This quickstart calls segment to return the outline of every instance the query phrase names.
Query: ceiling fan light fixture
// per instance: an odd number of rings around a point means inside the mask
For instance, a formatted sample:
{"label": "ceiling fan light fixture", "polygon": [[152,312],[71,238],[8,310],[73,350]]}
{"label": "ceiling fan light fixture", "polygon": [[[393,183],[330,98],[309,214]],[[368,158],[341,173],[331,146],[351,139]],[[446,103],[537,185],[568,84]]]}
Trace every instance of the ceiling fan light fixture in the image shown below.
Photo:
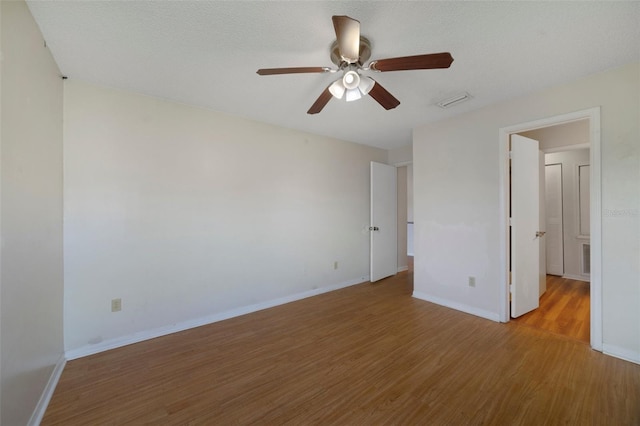
{"label": "ceiling fan light fixture", "polygon": [[335,98],[340,99],[342,98],[344,94],[346,89],[343,84],[341,79],[339,79],[329,86],[329,90],[330,92]]}
{"label": "ceiling fan light fixture", "polygon": [[361,98],[362,96],[361,92],[360,91],[357,87],[353,89],[348,89],[346,92],[346,101],[349,102],[357,100]]}
{"label": "ceiling fan light fixture", "polygon": [[[438,69],[449,68],[454,60],[449,52],[432,53],[400,57],[395,57],[371,61],[368,66],[363,66],[371,57],[371,42],[360,34],[360,21],[345,15],[333,15],[332,19],[336,37],[330,48],[330,59],[338,68],[318,67],[296,67],[259,69],[256,74],[261,75],[296,74],[301,73],[342,73],[342,77],[335,81],[325,88],[307,112],[309,114],[317,114],[324,108],[332,97],[341,99],[346,96],[346,101],[350,102],[369,95],[386,110],[396,108],[401,102],[377,82],[367,76],[361,76],[359,72],[365,72],[372,71],[379,72]],[[443,101],[437,104],[443,108],[452,106],[471,98],[467,93],[461,98]]]}

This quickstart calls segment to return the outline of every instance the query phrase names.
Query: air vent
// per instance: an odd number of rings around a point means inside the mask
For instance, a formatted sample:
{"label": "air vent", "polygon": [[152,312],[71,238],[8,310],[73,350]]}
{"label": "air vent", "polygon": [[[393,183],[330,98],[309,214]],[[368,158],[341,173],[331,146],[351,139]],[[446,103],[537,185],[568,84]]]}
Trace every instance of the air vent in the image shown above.
{"label": "air vent", "polygon": [[472,99],[471,95],[466,92],[461,93],[449,98],[442,100],[435,104],[441,108],[446,109]]}
{"label": "air vent", "polygon": [[582,245],[582,273],[586,275],[590,275],[590,245],[591,244],[585,243],[583,244]]}

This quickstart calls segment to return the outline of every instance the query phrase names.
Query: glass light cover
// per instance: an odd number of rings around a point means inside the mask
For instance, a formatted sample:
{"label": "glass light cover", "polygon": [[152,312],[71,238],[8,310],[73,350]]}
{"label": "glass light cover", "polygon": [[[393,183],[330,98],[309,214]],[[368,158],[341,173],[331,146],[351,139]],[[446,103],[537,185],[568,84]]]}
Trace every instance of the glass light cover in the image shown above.
{"label": "glass light cover", "polygon": [[346,89],[345,88],[342,82],[342,79],[339,79],[330,85],[329,90],[330,92],[335,98],[340,99],[342,98]]}
{"label": "glass light cover", "polygon": [[348,89],[346,92],[346,101],[349,102],[354,101],[359,99],[363,96],[362,95],[359,89],[357,87],[353,89]]}
{"label": "glass light cover", "polygon": [[375,84],[375,81],[369,77],[366,77],[366,76],[361,78],[359,86],[358,86],[363,95],[367,95],[371,90]]}
{"label": "glass light cover", "polygon": [[345,88],[350,89],[354,89],[358,87],[360,83],[361,80],[359,74],[355,71],[351,70],[346,72],[345,73],[343,77],[342,82]]}

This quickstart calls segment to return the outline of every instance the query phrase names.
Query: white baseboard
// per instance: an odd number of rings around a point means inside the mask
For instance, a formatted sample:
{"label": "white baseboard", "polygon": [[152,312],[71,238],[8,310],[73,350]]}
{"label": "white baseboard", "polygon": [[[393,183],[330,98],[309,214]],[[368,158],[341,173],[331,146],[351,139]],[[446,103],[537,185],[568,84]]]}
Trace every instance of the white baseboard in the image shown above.
{"label": "white baseboard", "polygon": [[403,267],[398,267],[397,272],[401,272],[406,271],[408,270],[408,266],[401,266]]}
{"label": "white baseboard", "polygon": [[197,327],[217,322],[299,300],[369,281],[369,276],[364,276],[359,278],[353,279],[334,285],[315,289],[280,298],[238,308],[207,316],[153,329],[139,332],[129,335],[111,339],[93,345],[89,345],[78,348],[67,350],[65,354],[67,360],[72,360],[128,345],[178,332]]}
{"label": "white baseboard", "polygon": [[636,364],[640,364],[640,353],[634,351],[603,343],[602,348],[602,352],[607,355],[622,359]]}
{"label": "white baseboard", "polygon": [[412,297],[423,300],[460,311],[497,322],[499,322],[499,314],[494,312],[487,311],[464,304],[419,292],[414,291]]}
{"label": "white baseboard", "polygon": [[60,377],[66,364],[66,357],[61,356],[56,364],[36,406],[27,424],[30,426],[37,426],[41,423],[49,403],[54,392]]}
{"label": "white baseboard", "polygon": [[589,276],[581,275],[567,274],[563,274],[562,278],[568,279],[581,281],[590,282],[590,278]]}

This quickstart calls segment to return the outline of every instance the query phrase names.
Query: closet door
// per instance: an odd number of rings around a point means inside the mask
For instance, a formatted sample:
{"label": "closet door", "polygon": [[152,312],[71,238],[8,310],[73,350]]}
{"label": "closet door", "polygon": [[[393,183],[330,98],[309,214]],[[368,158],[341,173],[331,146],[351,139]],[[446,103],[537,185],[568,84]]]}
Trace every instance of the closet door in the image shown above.
{"label": "closet door", "polygon": [[546,216],[546,262],[548,274],[562,276],[564,272],[563,239],[562,196],[562,164],[550,164],[545,166]]}

